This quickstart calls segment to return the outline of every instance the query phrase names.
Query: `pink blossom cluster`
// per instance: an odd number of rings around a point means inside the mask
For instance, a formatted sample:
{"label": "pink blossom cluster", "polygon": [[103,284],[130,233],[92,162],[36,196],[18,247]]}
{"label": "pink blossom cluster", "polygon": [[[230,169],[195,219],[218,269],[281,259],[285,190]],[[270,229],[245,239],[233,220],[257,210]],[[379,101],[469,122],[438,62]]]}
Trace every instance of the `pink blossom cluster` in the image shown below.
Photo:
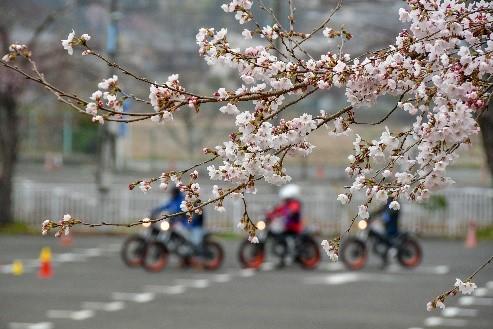
{"label": "pink blossom cluster", "polygon": [[[446,167],[457,158],[457,151],[469,144],[471,137],[480,131],[475,119],[484,108],[490,93],[484,82],[485,77],[493,72],[491,3],[483,1],[467,4],[460,1],[421,1],[409,0],[409,8],[399,10],[399,19],[410,27],[402,31],[396,39],[396,43],[365,58],[351,60],[350,55],[327,52],[317,60],[300,58],[296,61],[281,60],[265,46],[250,47],[244,50],[232,48],[227,39],[227,30],[201,29],[197,35],[199,50],[208,64],[224,64],[236,69],[245,85],[235,91],[228,91],[222,87],[214,95],[228,104],[219,109],[224,113],[235,115],[237,132],[231,134],[230,140],[216,147],[216,152],[224,160],[222,165],[208,167],[210,179],[244,183],[260,174],[267,182],[280,185],[290,180],[282,165],[282,157],[276,151],[289,149],[289,153],[309,154],[313,147],[304,138],[319,125],[327,115],[323,110],[318,121],[306,115],[275,125],[270,120],[289,94],[302,94],[308,87],[328,89],[334,86],[346,88],[347,99],[354,109],[371,106],[382,95],[401,96],[396,108],[416,117],[413,127],[406,131],[393,133],[386,127],[379,140],[364,141],[356,134],[354,153],[348,157],[350,164],[345,172],[355,180],[343,202],[349,201],[354,192],[366,191],[366,202],[358,208],[360,217],[368,218],[368,204],[375,200],[385,203],[389,195],[420,201],[427,197],[430,191],[453,182],[445,174]],[[333,135],[348,134],[354,121],[351,115],[345,116],[334,117]],[[245,95],[264,94],[264,99],[254,99],[255,111],[239,111],[237,104]],[[279,27],[267,26],[256,32],[266,39],[275,39]],[[340,33],[326,27],[324,37],[331,38]],[[395,200],[391,207],[397,209],[401,206]],[[296,124],[302,124],[302,130],[292,129]],[[243,35],[249,39],[252,34],[248,31]]]}
{"label": "pink blossom cluster", "polygon": [[[106,120],[123,121],[150,119],[159,123],[173,119],[173,114],[185,105],[199,112],[202,103],[214,103],[222,114],[234,116],[235,127],[225,142],[205,151],[213,158],[205,162],[210,178],[234,186],[230,188],[215,187],[212,192],[214,198],[208,201],[223,211],[224,197],[242,197],[244,193],[256,193],[255,183],[260,180],[277,185],[287,184],[291,179],[284,166],[285,157],[310,155],[314,147],[306,138],[317,129],[325,126],[332,136],[353,134],[358,124],[354,115],[356,111],[365,111],[383,96],[397,97],[395,105],[378,124],[383,122],[395,111],[404,111],[414,118],[412,126],[401,131],[393,131],[386,126],[379,139],[365,140],[359,134],[354,135],[354,151],[348,157],[349,164],[344,172],[354,180],[347,192],[338,196],[340,203],[349,204],[356,192],[366,197],[358,207],[358,216],[366,220],[372,202],[387,202],[389,195],[395,199],[388,205],[393,209],[400,209],[398,198],[420,201],[427,198],[432,190],[443,187],[453,182],[446,174],[446,168],[457,159],[459,151],[471,144],[471,138],[480,132],[476,120],[488,104],[493,88],[491,77],[493,70],[493,1],[430,0],[407,0],[407,7],[399,10],[399,18],[406,26],[396,38],[395,43],[383,49],[355,57],[343,52],[344,41],[352,38],[347,31],[329,26],[330,19],[310,33],[296,32],[291,24],[288,30],[279,23],[263,26],[254,20],[251,0],[234,0],[221,6],[225,12],[234,14],[236,19],[247,27],[241,34],[246,40],[258,38],[244,49],[232,46],[226,28],[201,28],[196,36],[199,53],[209,65],[226,66],[237,72],[241,86],[235,89],[220,88],[209,96],[201,96],[190,93],[179,82],[177,74],[171,75],[163,85],[141,77],[113,63],[88,47],[89,35],[76,36],[73,30],[61,44],[71,55],[75,46],[85,47],[83,54],[95,56],[129,76],[149,86],[149,101],[127,94],[120,89],[117,76],[102,81],[88,102],[53,88],[35,68],[38,77],[30,79],[44,85],[66,103],[92,116],[93,120],[102,123]],[[285,111],[315,93],[334,88],[344,88],[349,105],[337,111],[322,110],[315,116],[306,113],[289,117]],[[192,176],[189,184],[183,184],[180,177],[197,166],[184,171],[164,173],[159,177],[131,184],[131,188],[138,186],[147,192],[157,180],[164,190],[172,180],[187,196],[182,210],[190,213],[196,211],[200,201],[200,188]],[[304,42],[319,32],[327,39],[341,40],[338,49],[331,49],[316,58],[304,49]],[[28,77],[26,73],[8,64],[19,56],[31,61],[29,49],[19,45],[10,47],[9,53],[2,58],[2,64]],[[154,111],[149,113],[122,113],[122,100],[130,97],[139,102],[150,103]],[[248,226],[250,236],[254,236],[254,224]]]}
{"label": "pink blossom cluster", "polygon": [[[345,171],[355,179],[349,193],[365,190],[368,205],[374,198],[384,203],[389,195],[420,201],[428,196],[430,191],[452,183],[451,179],[445,175],[445,170],[458,156],[458,151],[470,143],[471,137],[480,131],[476,119],[484,109],[490,94],[490,86],[484,83],[487,76],[493,72],[492,41],[492,2],[480,1],[467,4],[460,1],[423,1],[408,1],[410,9],[400,9],[399,14],[401,21],[410,23],[409,29],[401,32],[396,41],[385,53],[378,53],[361,61],[357,59],[342,72],[347,87],[346,94],[349,101],[355,108],[371,105],[382,95],[402,95],[397,107],[416,117],[412,129],[394,135],[386,128],[379,140],[365,141],[356,135],[354,154],[349,157],[350,165]],[[367,212],[360,208],[360,217],[366,218]]]}
{"label": "pink blossom cluster", "polygon": [[109,109],[120,117],[122,112],[123,106],[123,101],[118,98],[118,93],[120,89],[118,85],[118,76],[114,75],[111,78],[105,79],[98,84],[98,90],[92,93],[90,99],[92,101],[86,104],[85,112],[92,116],[92,121],[102,124],[104,123],[104,119],[102,115],[98,114],[98,110],[105,108]]}
{"label": "pink blossom cluster", "polygon": [[185,90],[179,83],[179,74],[174,74],[169,76],[167,82],[163,85],[151,85],[150,87],[149,100],[154,110],[157,114],[151,117],[152,122],[162,123],[173,119],[172,112],[185,102],[186,98],[183,93]]}

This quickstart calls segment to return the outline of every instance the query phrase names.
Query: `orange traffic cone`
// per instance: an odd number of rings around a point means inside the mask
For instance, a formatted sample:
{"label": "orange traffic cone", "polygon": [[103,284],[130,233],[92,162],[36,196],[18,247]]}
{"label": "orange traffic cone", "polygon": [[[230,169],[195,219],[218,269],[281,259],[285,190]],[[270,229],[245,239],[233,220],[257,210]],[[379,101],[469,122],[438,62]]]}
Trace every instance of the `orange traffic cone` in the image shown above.
{"label": "orange traffic cone", "polygon": [[38,273],[38,277],[44,279],[48,279],[52,277],[53,276],[53,272],[51,260],[51,251],[49,247],[45,247],[41,249],[40,258],[40,265]]}
{"label": "orange traffic cone", "polygon": [[61,246],[66,247],[71,246],[73,242],[72,234],[68,233],[70,234],[62,234],[59,240],[61,245]]}
{"label": "orange traffic cone", "polygon": [[468,248],[475,248],[477,245],[477,234],[476,236],[477,227],[476,223],[474,220],[470,220],[468,224],[468,230],[465,243],[465,247]]}

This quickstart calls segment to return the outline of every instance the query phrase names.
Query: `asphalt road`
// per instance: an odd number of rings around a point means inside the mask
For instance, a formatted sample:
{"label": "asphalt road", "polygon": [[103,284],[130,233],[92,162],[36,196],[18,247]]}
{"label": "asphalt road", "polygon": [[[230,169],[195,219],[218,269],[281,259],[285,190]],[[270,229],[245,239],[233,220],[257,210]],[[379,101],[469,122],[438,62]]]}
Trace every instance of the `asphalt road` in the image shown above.
{"label": "asphalt road", "polygon": [[[181,270],[174,264],[161,273],[151,274],[139,269],[127,269],[121,261],[118,253],[123,237],[77,237],[71,247],[61,247],[53,237],[0,237],[0,329],[134,329],[157,329],[162,328],[185,329],[202,328],[206,329],[317,328],[363,329],[456,328],[493,328],[493,265],[481,272],[476,281],[480,287],[475,296],[459,296],[448,300],[446,311],[426,312],[425,305],[430,298],[450,287],[457,277],[465,277],[493,252],[493,242],[483,242],[474,250],[465,249],[460,241],[423,241],[425,257],[422,266],[412,272],[393,266],[383,272],[373,263],[361,272],[347,272],[338,264],[331,264],[326,258],[317,270],[305,271],[294,265],[282,270],[267,267],[260,271],[242,270],[236,262],[237,241],[222,241],[228,255],[222,269],[212,273],[196,270]],[[51,246],[53,254],[54,277],[45,281],[37,277],[39,252],[42,246]],[[11,263],[21,259],[25,272],[19,276],[10,275]]]}

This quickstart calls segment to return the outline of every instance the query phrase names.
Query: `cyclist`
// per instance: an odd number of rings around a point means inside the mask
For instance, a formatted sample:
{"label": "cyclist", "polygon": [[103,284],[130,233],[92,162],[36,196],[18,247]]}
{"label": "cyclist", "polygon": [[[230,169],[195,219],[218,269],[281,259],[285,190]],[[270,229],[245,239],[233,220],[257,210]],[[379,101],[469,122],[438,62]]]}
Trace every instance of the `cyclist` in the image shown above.
{"label": "cyclist", "polygon": [[[174,187],[170,192],[172,197],[165,203],[155,208],[151,212],[151,218],[155,218],[162,212],[167,212],[171,214],[181,212],[180,204],[184,201],[184,197],[182,193],[178,187]],[[175,221],[183,220],[186,216],[178,216],[174,218],[174,222]]]}
{"label": "cyclist", "polygon": [[267,213],[266,218],[268,223],[277,218],[281,218],[283,221],[283,235],[287,236],[285,248],[284,249],[280,256],[280,262],[277,267],[283,267],[285,264],[287,256],[292,253],[288,250],[293,250],[295,247],[295,239],[303,231],[302,216],[302,204],[300,200],[300,189],[298,185],[293,184],[289,184],[280,189],[279,195],[281,202],[274,209]]}
{"label": "cyclist", "polygon": [[300,189],[298,185],[294,184],[289,184],[280,189],[279,195],[281,202],[271,211],[266,214],[267,221],[270,222],[276,218],[283,217],[284,233],[290,235],[297,235],[301,233],[303,229],[302,220],[302,204],[299,199],[300,195]]}
{"label": "cyclist", "polygon": [[389,197],[386,204],[382,207],[371,214],[371,217],[375,216],[382,215],[383,222],[385,227],[385,232],[384,237],[387,243],[387,249],[380,255],[382,258],[382,267],[386,267],[388,264],[388,254],[393,244],[392,243],[393,239],[399,235],[399,223],[400,209],[394,209],[390,207],[391,203],[396,200],[392,197]]}

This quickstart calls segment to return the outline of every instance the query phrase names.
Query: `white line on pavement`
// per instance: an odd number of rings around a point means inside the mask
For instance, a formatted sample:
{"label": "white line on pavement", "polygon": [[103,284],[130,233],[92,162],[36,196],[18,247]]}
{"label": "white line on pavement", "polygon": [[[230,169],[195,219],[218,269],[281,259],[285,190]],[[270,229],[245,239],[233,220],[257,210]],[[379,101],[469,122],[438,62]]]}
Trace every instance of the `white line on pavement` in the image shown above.
{"label": "white line on pavement", "polygon": [[99,248],[78,248],[74,250],[82,254],[87,257],[97,257],[102,255],[102,250]]}
{"label": "white line on pavement", "polygon": [[442,315],[445,317],[476,317],[479,311],[475,309],[466,309],[455,307],[448,307],[442,310]]}
{"label": "white line on pavement", "polygon": [[255,271],[254,269],[246,268],[247,269],[243,269],[238,272],[241,277],[250,277],[254,275],[255,275]]}
{"label": "white line on pavement", "polygon": [[197,288],[206,288],[210,286],[210,283],[208,279],[178,279],[177,282],[178,282],[186,286],[186,287]]}
{"label": "white line on pavement", "polygon": [[449,273],[450,269],[449,266],[445,265],[429,266],[423,265],[411,270],[402,268],[402,267],[396,264],[393,264],[387,268],[387,272],[394,273],[411,273],[432,274],[443,275]]}
{"label": "white line on pavement", "polygon": [[11,329],[52,329],[53,327],[53,323],[49,322],[29,323],[20,323],[12,322],[14,323],[9,323],[8,328]]}
{"label": "white line on pavement", "polygon": [[174,295],[183,293],[186,291],[186,287],[183,285],[164,286],[160,285],[148,285],[143,289],[148,292],[149,292],[165,294]]}
{"label": "white line on pavement", "polygon": [[327,271],[340,271],[345,270],[345,267],[343,263],[341,262],[325,262],[319,266],[319,269]]}
{"label": "white line on pavement", "polygon": [[446,319],[439,317],[427,317],[424,322],[425,326],[431,327],[438,326],[442,326],[461,327],[466,326],[467,322],[466,320],[460,319]]}
{"label": "white line on pavement", "polygon": [[459,304],[462,305],[467,306],[471,305],[486,306],[492,306],[493,304],[493,298],[484,298],[469,296],[464,296],[459,298]]}
{"label": "white line on pavement", "polygon": [[6,274],[10,274],[12,271],[12,265],[1,265],[0,268],[0,272]]}
{"label": "white line on pavement", "polygon": [[115,292],[112,294],[112,298],[116,300],[125,301],[130,301],[140,303],[144,303],[152,301],[155,297],[155,294],[150,292],[138,293],[129,293],[119,292]]}
{"label": "white line on pavement", "polygon": [[261,266],[261,270],[264,271],[270,271],[274,269],[275,265],[273,262],[264,262]]}
{"label": "white line on pavement", "polygon": [[364,281],[377,282],[395,282],[399,280],[394,276],[386,274],[375,274],[363,273],[347,272],[342,273],[320,276],[304,278],[304,283],[309,284],[316,284],[339,285],[354,282]]}
{"label": "white line on pavement", "polygon": [[98,247],[106,252],[118,252],[121,250],[122,244],[120,243],[113,243],[109,244],[101,245],[102,246]]}
{"label": "white line on pavement", "polygon": [[212,281],[220,283],[227,282],[231,280],[231,275],[226,273],[222,274],[217,274],[213,276]]}
{"label": "white line on pavement", "polygon": [[480,287],[474,290],[474,295],[480,297],[482,297],[487,296],[490,289],[482,287]]}
{"label": "white line on pavement", "polygon": [[81,310],[77,311],[65,310],[48,310],[47,313],[47,317],[50,318],[63,318],[75,320],[84,320],[90,318],[94,316],[94,311],[92,310]]}
{"label": "white line on pavement", "polygon": [[121,301],[114,301],[112,302],[83,302],[82,305],[83,308],[98,311],[96,310],[101,310],[109,312],[112,312],[121,310],[125,308],[125,303]]}
{"label": "white line on pavement", "polygon": [[72,253],[61,253],[63,254],[54,255],[53,260],[55,262],[63,263],[66,262],[74,262],[85,261],[87,260],[85,256],[80,254]]}

